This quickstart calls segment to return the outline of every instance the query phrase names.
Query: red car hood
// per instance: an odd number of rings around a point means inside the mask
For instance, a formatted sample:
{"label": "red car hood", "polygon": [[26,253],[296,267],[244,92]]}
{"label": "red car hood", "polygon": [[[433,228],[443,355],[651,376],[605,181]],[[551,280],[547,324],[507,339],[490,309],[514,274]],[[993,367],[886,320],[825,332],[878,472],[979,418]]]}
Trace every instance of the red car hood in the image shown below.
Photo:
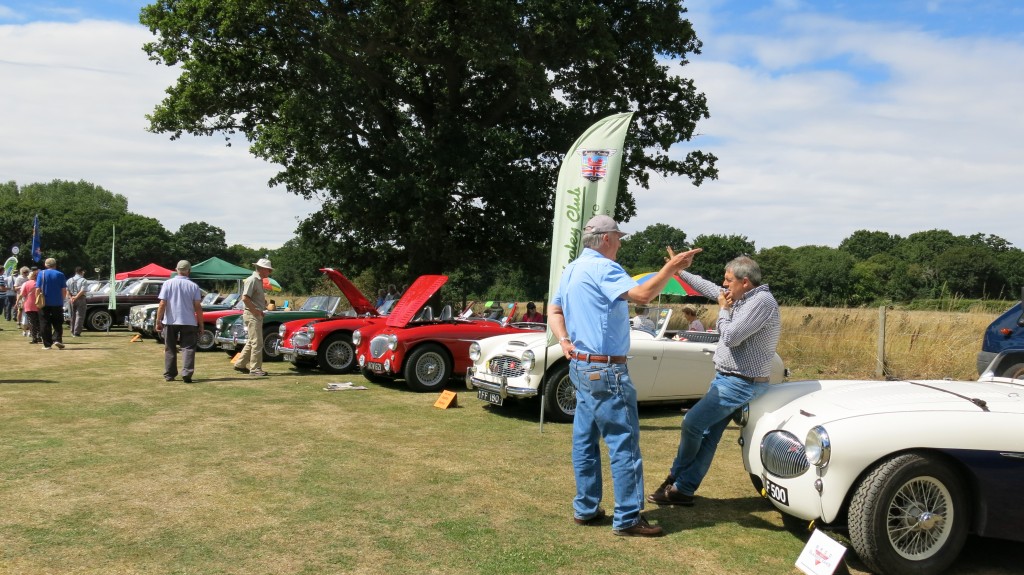
{"label": "red car hood", "polygon": [[349,280],[340,272],[331,268],[321,268],[320,271],[327,275],[343,293],[356,313],[360,315],[368,315],[375,316],[379,315],[372,302]]}
{"label": "red car hood", "polygon": [[394,307],[388,317],[386,325],[390,327],[405,327],[420,310],[425,303],[446,283],[448,277],[441,275],[423,275],[418,278],[404,293]]}

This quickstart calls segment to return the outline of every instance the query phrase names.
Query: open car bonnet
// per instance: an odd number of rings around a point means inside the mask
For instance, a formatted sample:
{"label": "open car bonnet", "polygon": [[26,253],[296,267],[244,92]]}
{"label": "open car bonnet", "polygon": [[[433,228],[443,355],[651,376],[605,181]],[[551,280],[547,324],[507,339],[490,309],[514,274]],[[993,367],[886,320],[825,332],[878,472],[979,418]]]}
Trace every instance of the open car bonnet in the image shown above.
{"label": "open car bonnet", "polygon": [[343,293],[356,313],[361,316],[366,315],[376,316],[379,315],[373,305],[364,294],[341,273],[331,268],[321,268],[320,271],[327,275]]}
{"label": "open car bonnet", "polygon": [[441,275],[423,275],[416,279],[413,283],[403,294],[387,318],[386,325],[390,327],[405,327],[420,310],[425,303],[446,283],[448,277]]}

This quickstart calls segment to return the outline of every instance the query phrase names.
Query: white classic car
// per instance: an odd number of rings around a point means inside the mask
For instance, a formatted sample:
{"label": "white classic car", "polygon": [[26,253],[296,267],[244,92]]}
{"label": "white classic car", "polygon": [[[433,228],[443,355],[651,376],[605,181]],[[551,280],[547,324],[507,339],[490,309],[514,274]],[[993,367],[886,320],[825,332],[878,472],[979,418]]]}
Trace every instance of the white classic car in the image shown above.
{"label": "white classic car", "polygon": [[779,384],[736,414],[744,463],[756,489],[784,514],[849,530],[849,539],[858,556],[872,572],[930,574],[942,572],[956,559],[968,534],[1024,541],[1024,397],[1024,381],[994,376],[991,368],[976,381],[798,381]]}
{"label": "white classic car", "polygon": [[[568,377],[569,364],[562,354],[559,345],[548,346],[545,332],[512,334],[492,337],[471,344],[469,352],[474,365],[468,371],[465,378],[468,389],[477,391],[478,399],[500,406],[508,398],[528,398],[545,394],[545,420],[565,422],[572,421],[576,404],[575,391]],[[628,356],[629,373],[637,392],[638,403],[667,403],[698,399],[706,393],[715,371],[712,359],[719,334],[708,332],[680,332],[691,339],[682,341],[667,337],[666,332],[672,313],[671,308],[651,307],[648,313],[655,322],[654,332],[638,329],[631,329],[631,344]],[[776,354],[772,368],[771,383],[781,382],[786,375],[782,360]]]}

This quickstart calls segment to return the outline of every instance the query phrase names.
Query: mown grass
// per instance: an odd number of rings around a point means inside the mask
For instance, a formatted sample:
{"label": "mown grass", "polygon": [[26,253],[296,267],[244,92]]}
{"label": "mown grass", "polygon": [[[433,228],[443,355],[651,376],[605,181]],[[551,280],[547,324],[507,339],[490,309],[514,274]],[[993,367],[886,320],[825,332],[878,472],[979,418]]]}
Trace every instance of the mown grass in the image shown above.
{"label": "mown grass", "polygon": [[[332,573],[475,573],[498,574],[654,573],[717,574],[796,573],[793,564],[808,534],[785,528],[779,513],[754,493],[740,463],[735,429],[729,429],[694,509],[650,508],[646,514],[669,532],[657,541],[613,537],[609,525],[582,529],[572,524],[570,503],[574,490],[569,457],[571,426],[547,423],[540,432],[534,401],[491,410],[457,385],[459,408],[442,410],[432,407],[437,395],[408,392],[402,385],[379,386],[355,376],[330,376],[290,371],[287,364],[267,364],[273,375],[256,381],[232,371],[224,352],[199,354],[196,385],[162,381],[162,347],[150,341],[130,343],[126,331],[68,339],[66,351],[43,351],[3,323],[0,347],[7,359],[0,386],[0,573],[307,574]],[[642,440],[649,488],[661,481],[676,450],[680,413],[677,406],[641,409]],[[1012,572],[1024,553],[974,539],[953,573]],[[349,381],[369,387],[364,391],[324,392],[327,382]],[[607,471],[604,482],[610,510],[611,486]],[[855,559],[848,570],[859,574]]]}

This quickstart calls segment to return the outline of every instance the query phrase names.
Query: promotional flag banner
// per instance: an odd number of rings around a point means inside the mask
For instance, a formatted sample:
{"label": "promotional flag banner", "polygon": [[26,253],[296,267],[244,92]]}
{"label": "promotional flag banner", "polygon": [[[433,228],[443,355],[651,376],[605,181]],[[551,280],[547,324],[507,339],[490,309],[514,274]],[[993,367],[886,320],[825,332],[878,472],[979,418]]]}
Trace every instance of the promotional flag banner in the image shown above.
{"label": "promotional flag banner", "polygon": [[[596,122],[579,137],[569,150],[562,163],[557,181],[550,266],[548,297],[553,298],[558,288],[562,270],[582,252],[581,240],[584,224],[595,215],[602,214],[612,216],[615,206],[625,137],[632,118],[633,112],[612,115]],[[549,326],[547,333],[549,346],[557,342]]]}
{"label": "promotional flag banner", "polygon": [[108,301],[108,309],[112,310],[116,310],[116,284],[115,257],[116,235],[116,226],[112,226],[112,245],[111,254],[110,277],[110,289]]}
{"label": "promotional flag banner", "polygon": [[5,261],[4,266],[4,275],[11,275],[14,269],[17,267],[18,261],[16,256],[11,256]]}
{"label": "promotional flag banner", "polygon": [[38,214],[34,216],[33,226],[32,249],[32,258],[36,263],[40,262],[42,258],[41,245],[41,237]]}

